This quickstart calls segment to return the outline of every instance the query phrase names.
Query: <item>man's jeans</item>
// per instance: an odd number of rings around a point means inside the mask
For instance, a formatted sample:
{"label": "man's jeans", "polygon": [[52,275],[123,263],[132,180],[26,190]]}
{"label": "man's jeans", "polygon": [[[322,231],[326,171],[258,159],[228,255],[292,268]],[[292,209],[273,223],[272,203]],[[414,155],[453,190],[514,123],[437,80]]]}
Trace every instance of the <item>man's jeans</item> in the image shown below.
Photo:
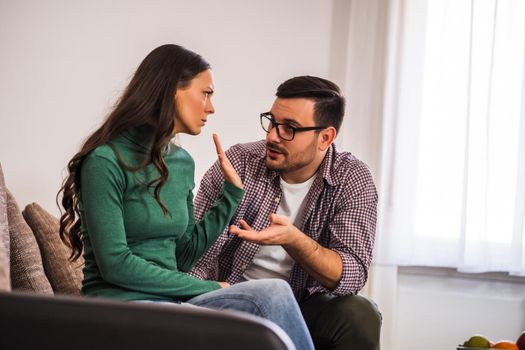
{"label": "man's jeans", "polygon": [[314,348],[312,340],[307,327],[289,284],[283,280],[277,279],[263,279],[243,282],[233,285],[230,287],[203,294],[186,301],[188,303],[196,306],[219,310],[224,309],[235,310],[249,313],[256,316],[272,321],[284,330],[292,340],[298,350],[313,350]]}

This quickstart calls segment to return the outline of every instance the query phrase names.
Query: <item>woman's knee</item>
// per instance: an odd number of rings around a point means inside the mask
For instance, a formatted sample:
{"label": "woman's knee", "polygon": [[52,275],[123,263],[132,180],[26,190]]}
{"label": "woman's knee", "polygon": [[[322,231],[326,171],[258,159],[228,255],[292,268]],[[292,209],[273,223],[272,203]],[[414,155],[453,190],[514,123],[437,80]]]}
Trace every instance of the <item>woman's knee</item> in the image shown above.
{"label": "woman's knee", "polygon": [[293,293],[290,286],[286,281],[278,279],[262,279],[264,280],[249,281],[250,285],[251,294],[254,298],[260,307],[270,313],[290,312],[293,310],[300,314],[300,312]]}
{"label": "woman's knee", "polygon": [[274,296],[282,298],[284,297],[287,298],[291,297],[294,298],[293,293],[290,286],[286,281],[279,279],[263,279],[250,281],[247,283],[250,283],[254,289],[260,292],[264,291],[265,295]]}
{"label": "woman's knee", "polygon": [[266,281],[267,285],[268,283],[268,288],[273,291],[277,294],[289,294],[293,295],[293,293],[289,284],[289,283],[281,279],[267,279],[265,280],[260,280],[262,281]]}

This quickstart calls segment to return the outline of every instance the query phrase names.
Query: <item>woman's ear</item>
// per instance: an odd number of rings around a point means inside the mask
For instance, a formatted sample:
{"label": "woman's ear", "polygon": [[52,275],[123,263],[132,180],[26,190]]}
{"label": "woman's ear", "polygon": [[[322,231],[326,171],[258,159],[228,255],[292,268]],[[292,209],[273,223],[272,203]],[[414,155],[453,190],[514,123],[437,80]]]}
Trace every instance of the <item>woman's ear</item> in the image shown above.
{"label": "woman's ear", "polygon": [[326,151],[329,147],[334,141],[337,134],[337,130],[333,127],[329,127],[321,131],[319,149],[322,151]]}

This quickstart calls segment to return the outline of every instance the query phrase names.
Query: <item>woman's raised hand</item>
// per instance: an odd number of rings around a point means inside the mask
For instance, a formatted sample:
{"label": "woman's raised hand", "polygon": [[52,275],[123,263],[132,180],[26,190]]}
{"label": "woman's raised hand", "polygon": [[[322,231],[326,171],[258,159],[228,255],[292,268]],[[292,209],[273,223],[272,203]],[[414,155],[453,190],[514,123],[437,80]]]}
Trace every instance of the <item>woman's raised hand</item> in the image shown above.
{"label": "woman's raised hand", "polygon": [[215,145],[217,153],[220,166],[225,180],[229,182],[235,186],[242,189],[243,188],[243,184],[241,179],[233,167],[231,163],[225,154],[222,148],[218,135],[214,133],[213,138]]}

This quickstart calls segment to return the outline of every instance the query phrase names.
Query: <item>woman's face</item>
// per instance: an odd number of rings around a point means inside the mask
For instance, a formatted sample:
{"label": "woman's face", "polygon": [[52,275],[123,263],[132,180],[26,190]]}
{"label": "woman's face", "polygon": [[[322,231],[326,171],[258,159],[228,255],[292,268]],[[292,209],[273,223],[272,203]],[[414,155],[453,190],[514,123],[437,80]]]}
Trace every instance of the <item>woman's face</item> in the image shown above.
{"label": "woman's face", "polygon": [[177,89],[175,100],[176,108],[178,112],[175,118],[175,126],[174,133],[186,133],[192,135],[197,135],[201,132],[201,128],[205,125],[209,114],[214,113],[214,108],[211,100],[214,90],[214,83],[212,71],[208,69],[195,76],[185,88]]}

